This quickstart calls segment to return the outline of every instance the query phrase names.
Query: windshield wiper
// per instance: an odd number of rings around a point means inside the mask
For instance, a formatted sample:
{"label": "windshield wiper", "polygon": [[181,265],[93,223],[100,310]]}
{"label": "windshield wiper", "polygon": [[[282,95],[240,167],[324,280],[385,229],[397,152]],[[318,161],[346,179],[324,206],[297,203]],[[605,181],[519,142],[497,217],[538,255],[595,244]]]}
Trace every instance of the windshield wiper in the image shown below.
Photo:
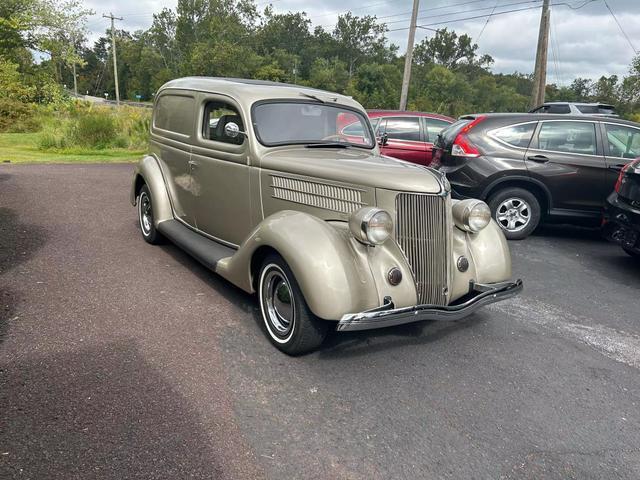
{"label": "windshield wiper", "polygon": [[307,148],[348,148],[351,146],[348,144],[337,142],[326,142],[324,143],[318,143],[308,144],[304,146]]}
{"label": "windshield wiper", "polygon": [[314,95],[303,92],[299,92],[300,94],[301,95],[315,100],[321,103],[326,103],[325,101],[318,97]]}

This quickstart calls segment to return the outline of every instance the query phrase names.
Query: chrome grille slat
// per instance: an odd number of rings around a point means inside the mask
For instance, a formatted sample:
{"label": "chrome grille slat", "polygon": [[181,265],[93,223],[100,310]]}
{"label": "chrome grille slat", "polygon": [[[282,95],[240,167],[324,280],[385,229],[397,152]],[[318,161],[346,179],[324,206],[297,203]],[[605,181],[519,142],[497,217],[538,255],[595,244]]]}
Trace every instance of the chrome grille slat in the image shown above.
{"label": "chrome grille slat", "polygon": [[448,296],[448,260],[449,256],[448,221],[446,198],[436,195],[415,194],[401,193],[396,196],[396,239],[407,259],[414,275],[418,297],[418,304],[446,305]]}

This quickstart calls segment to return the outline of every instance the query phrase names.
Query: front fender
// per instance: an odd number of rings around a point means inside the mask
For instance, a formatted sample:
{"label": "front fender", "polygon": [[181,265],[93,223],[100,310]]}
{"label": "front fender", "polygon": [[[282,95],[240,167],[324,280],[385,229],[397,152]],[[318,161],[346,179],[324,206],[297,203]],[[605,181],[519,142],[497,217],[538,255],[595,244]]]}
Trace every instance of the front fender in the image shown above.
{"label": "front fender", "polygon": [[[455,300],[469,292],[469,282],[488,284],[506,281],[511,278],[511,257],[506,239],[501,229],[495,221],[491,220],[488,226],[476,233],[468,233],[453,226],[452,259],[452,280],[450,301]],[[460,272],[457,266],[457,260],[464,255],[469,261],[469,269],[465,272]]]}
{"label": "front fender", "polygon": [[357,242],[350,234],[345,222],[330,223],[308,214],[294,211],[281,211],[263,220],[233,256],[219,261],[215,271],[248,292],[254,292],[252,265],[253,255],[262,247],[268,247],[278,252],[290,267],[312,312],[319,317],[330,320],[338,320],[346,313],[365,310],[382,305],[382,299],[387,289],[394,288],[393,298],[403,303],[415,302],[416,295],[410,274],[402,263],[406,279],[397,287],[385,286],[381,273],[388,271],[389,266],[401,261],[394,253],[392,239],[383,246],[368,247]]}
{"label": "front fender", "polygon": [[154,224],[157,226],[160,222],[173,219],[173,214],[163,175],[159,165],[155,157],[148,155],[140,160],[134,172],[131,190],[131,203],[135,206],[138,190],[142,183],[146,184],[150,191],[153,207]]}

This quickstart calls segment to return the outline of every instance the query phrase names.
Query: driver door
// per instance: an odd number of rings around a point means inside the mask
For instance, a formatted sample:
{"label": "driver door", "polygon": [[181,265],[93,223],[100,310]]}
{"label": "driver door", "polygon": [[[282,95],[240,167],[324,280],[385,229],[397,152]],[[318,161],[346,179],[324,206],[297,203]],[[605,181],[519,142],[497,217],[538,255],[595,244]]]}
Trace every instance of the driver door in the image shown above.
{"label": "driver door", "polygon": [[206,96],[201,103],[199,119],[200,124],[190,160],[196,207],[196,226],[198,230],[220,241],[236,246],[242,243],[251,229],[250,186],[250,168],[248,164],[248,140],[242,133],[233,138],[226,134],[225,128],[230,122],[238,125],[240,131],[244,131],[246,124],[237,105],[229,97]]}

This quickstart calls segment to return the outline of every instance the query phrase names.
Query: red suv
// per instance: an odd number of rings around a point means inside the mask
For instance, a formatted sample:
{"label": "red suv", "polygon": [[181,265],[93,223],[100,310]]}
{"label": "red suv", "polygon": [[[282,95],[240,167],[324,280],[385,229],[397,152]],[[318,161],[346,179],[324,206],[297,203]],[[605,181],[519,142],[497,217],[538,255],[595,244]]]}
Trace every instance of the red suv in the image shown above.
{"label": "red suv", "polygon": [[382,110],[369,110],[368,115],[378,138],[382,154],[396,158],[427,166],[431,163],[433,145],[440,131],[452,124],[456,120],[446,116],[431,113]]}

